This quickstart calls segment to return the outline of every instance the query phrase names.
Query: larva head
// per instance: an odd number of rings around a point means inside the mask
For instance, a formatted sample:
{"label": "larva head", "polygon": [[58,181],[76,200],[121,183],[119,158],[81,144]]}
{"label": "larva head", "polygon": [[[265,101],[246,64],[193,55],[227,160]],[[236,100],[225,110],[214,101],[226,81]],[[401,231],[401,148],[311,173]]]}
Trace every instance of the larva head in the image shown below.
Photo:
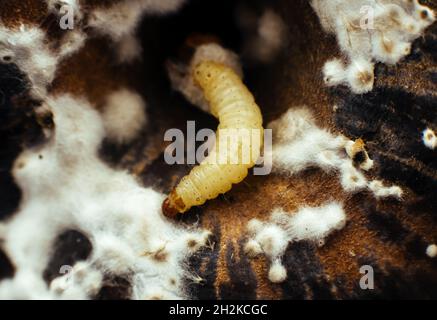
{"label": "larva head", "polygon": [[182,213],[186,211],[186,206],[182,199],[178,196],[176,191],[174,189],[164,201],[162,205],[162,211],[165,216],[169,218],[175,218],[178,213]]}

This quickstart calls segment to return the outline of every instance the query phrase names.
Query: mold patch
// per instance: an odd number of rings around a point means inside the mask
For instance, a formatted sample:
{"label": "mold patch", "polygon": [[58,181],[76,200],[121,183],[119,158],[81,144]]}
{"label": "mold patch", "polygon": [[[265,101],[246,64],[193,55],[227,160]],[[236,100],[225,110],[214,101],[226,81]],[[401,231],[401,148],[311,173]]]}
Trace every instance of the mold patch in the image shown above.
{"label": "mold patch", "polygon": [[[42,107],[54,114],[54,130],[49,131],[49,141],[37,147],[24,150],[14,163],[13,175],[23,194],[19,211],[9,220],[0,225],[4,241],[2,246],[16,268],[15,276],[0,283],[0,298],[45,299],[61,298],[76,299],[95,297],[110,276],[128,275],[131,282],[131,296],[126,298],[146,299],[158,296],[163,299],[179,299],[188,297],[181,280],[190,274],[183,266],[186,259],[207,243],[210,232],[194,229],[184,229],[174,225],[163,216],[160,209],[164,196],[156,191],[140,186],[134,178],[125,172],[110,169],[97,157],[98,149],[105,133],[101,116],[85,101],[67,96],[49,97]],[[50,257],[56,236],[67,229],[80,230],[89,240],[93,249],[89,257],[72,265],[70,272],[55,278],[47,285],[43,277],[46,266],[50,264]],[[164,246],[167,254],[166,261],[158,261],[145,252],[157,252]],[[188,247],[189,239],[196,239],[196,246]],[[48,280],[55,276],[51,271]],[[170,286],[170,279],[174,280]]]}
{"label": "mold patch", "polygon": [[312,0],[311,4],[319,17],[322,26],[325,32],[336,35],[339,46],[348,59],[347,66],[339,59],[334,59],[327,62],[323,69],[325,84],[329,86],[336,86],[340,84],[347,84],[354,93],[361,94],[372,90],[374,81],[374,63],[379,62],[390,64],[396,64],[404,57],[411,53],[411,43],[423,34],[425,29],[435,21],[435,13],[429,8],[420,4],[418,0],[389,0],[377,1],[357,0],[353,1],[347,0],[335,0],[331,1],[319,0]]}

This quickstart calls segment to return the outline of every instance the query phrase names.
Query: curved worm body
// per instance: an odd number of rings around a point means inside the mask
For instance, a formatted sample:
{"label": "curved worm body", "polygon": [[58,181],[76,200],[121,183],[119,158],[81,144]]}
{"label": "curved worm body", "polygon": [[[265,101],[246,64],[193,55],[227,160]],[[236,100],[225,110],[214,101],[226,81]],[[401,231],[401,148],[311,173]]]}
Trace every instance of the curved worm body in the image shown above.
{"label": "curved worm body", "polygon": [[[263,138],[262,116],[253,96],[242,82],[239,76],[231,69],[221,64],[209,61],[205,61],[196,66],[193,76],[196,83],[202,90],[206,99],[209,104],[212,115],[219,119],[219,124],[216,134],[216,143],[207,157],[186,176],[179,183],[173,190],[163,204],[163,211],[165,215],[170,216],[187,211],[193,206],[201,205],[208,200],[216,198],[220,194],[229,191],[233,185],[240,182],[247,176],[249,168],[253,167],[259,156]],[[231,137],[236,144],[223,143],[224,134],[228,135],[232,131]],[[237,155],[238,161],[229,161],[228,156]],[[245,152],[247,146],[250,151],[250,156],[245,158]],[[223,153],[227,161],[219,161],[216,159],[223,159]],[[246,133],[250,132],[249,139]]]}

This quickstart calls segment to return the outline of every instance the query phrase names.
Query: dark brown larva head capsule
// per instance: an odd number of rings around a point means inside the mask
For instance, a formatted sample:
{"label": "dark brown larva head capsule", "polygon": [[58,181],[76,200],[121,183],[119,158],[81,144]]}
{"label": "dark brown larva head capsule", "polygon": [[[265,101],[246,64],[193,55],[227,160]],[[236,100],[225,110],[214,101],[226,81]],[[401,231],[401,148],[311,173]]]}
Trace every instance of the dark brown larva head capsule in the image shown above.
{"label": "dark brown larva head capsule", "polygon": [[175,218],[178,213],[179,213],[177,209],[172,205],[171,201],[168,196],[164,201],[162,205],[162,211],[165,216],[169,218]]}
{"label": "dark brown larva head capsule", "polygon": [[186,211],[185,207],[186,207],[182,199],[178,196],[177,192],[173,189],[171,193],[169,195],[164,201],[162,205],[162,210],[163,214],[169,218],[175,218],[178,213],[182,213]]}

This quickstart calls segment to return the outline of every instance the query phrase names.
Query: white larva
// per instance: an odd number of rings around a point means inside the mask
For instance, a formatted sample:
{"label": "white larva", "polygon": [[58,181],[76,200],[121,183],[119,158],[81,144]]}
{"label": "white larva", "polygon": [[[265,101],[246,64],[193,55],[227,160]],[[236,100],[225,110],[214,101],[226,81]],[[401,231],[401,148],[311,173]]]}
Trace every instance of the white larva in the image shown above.
{"label": "white larva", "polygon": [[[253,96],[246,87],[239,76],[231,69],[222,64],[210,61],[204,61],[196,66],[193,73],[194,80],[202,90],[210,106],[211,113],[218,118],[220,123],[216,135],[216,145],[206,159],[197,166],[186,176],[178,184],[163,203],[163,212],[169,216],[185,212],[194,206],[200,205],[211,199],[215,198],[220,194],[229,191],[233,184],[239,183],[247,176],[249,168],[253,167],[260,153],[261,145],[261,137],[263,136],[262,117],[260,110],[255,101]],[[220,148],[220,136],[224,129],[236,129],[238,145],[238,162],[220,162],[212,160],[221,157],[223,153],[232,154],[227,148]],[[250,144],[251,158],[244,162],[241,156],[244,137],[239,129],[250,130],[256,130],[258,140],[252,137]]]}

